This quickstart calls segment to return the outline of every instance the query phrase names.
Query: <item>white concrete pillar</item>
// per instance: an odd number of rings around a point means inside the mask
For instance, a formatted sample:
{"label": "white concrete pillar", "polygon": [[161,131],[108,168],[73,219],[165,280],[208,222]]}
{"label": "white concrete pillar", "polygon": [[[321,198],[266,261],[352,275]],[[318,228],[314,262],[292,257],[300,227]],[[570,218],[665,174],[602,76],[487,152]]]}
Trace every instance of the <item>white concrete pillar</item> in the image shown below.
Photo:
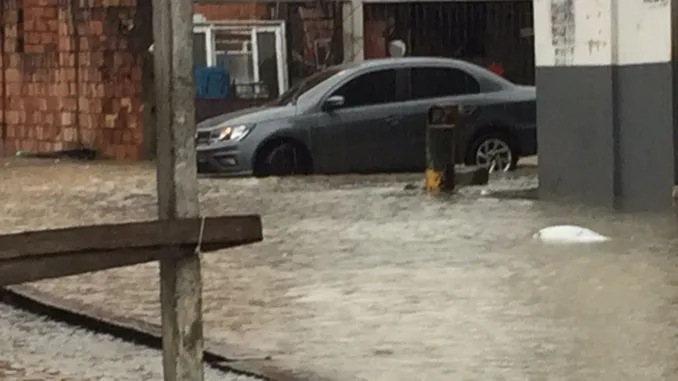
{"label": "white concrete pillar", "polygon": [[363,4],[363,0],[351,0],[343,2],[343,36],[344,58],[344,62],[360,61],[364,60],[364,27]]}
{"label": "white concrete pillar", "polygon": [[673,118],[672,21],[671,3],[667,0],[534,0],[535,38],[540,189],[541,197],[554,199],[569,198],[627,210],[659,210],[671,207],[674,177]]}

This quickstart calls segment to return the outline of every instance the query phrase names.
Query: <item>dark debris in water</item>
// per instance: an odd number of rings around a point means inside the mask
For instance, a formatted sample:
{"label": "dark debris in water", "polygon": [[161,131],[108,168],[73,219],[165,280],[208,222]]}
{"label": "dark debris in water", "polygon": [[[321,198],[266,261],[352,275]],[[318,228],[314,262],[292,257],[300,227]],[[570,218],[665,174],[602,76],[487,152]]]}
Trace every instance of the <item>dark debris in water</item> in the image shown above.
{"label": "dark debris in water", "polygon": [[491,197],[501,199],[518,199],[537,200],[539,199],[537,187],[531,187],[533,188],[517,189],[492,190],[482,194],[486,197]]}

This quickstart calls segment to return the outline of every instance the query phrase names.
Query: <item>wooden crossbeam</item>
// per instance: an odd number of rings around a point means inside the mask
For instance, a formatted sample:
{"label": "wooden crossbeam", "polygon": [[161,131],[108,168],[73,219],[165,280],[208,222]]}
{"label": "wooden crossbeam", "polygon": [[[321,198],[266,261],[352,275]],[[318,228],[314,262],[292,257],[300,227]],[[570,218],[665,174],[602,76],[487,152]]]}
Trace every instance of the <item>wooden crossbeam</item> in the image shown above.
{"label": "wooden crossbeam", "polygon": [[177,258],[192,252],[196,247],[202,230],[201,250],[206,252],[262,241],[262,229],[260,217],[255,215],[250,216],[230,216],[205,218],[204,225],[200,218],[155,221],[79,227],[41,231],[34,231],[0,236],[0,286],[15,284],[109,269],[159,260]]}
{"label": "wooden crossbeam", "polygon": [[[179,219],[87,226],[38,231],[32,231],[0,236],[0,260],[82,252],[109,251],[119,249],[134,249],[185,246],[196,246],[199,238],[202,222],[201,218]],[[204,229],[202,233],[202,251],[211,251],[259,241],[262,241],[262,229],[260,216],[255,215],[238,216],[206,217],[204,223]]]}

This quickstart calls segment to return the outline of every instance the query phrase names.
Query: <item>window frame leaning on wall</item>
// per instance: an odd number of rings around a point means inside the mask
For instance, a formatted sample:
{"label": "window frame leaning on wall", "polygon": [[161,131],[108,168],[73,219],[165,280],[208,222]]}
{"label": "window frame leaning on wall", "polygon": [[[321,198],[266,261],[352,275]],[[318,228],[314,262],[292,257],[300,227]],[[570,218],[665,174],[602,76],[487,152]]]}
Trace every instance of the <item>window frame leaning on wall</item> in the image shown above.
{"label": "window frame leaning on wall", "polygon": [[215,46],[216,42],[215,37],[215,32],[221,31],[244,32],[250,34],[251,48],[250,52],[240,51],[235,54],[251,54],[252,60],[252,70],[254,82],[260,82],[259,61],[259,54],[257,42],[257,33],[274,33],[275,37],[275,48],[278,91],[279,95],[285,92],[289,85],[287,55],[287,47],[285,22],[281,20],[207,21],[195,17],[193,30],[194,38],[196,34],[204,34],[205,38],[205,61],[207,66],[212,67],[216,66],[218,53]]}

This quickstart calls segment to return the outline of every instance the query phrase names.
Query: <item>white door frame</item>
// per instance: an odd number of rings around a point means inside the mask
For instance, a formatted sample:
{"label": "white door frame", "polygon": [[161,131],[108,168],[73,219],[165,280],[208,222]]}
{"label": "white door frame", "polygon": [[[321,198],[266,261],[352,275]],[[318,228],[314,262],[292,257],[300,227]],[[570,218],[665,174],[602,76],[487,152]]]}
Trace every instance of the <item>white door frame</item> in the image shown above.
{"label": "white door frame", "polygon": [[213,36],[213,31],[211,27],[207,26],[196,26],[192,29],[194,34],[199,33],[203,33],[205,37],[206,57],[206,63],[208,67],[215,65],[215,48]]}

